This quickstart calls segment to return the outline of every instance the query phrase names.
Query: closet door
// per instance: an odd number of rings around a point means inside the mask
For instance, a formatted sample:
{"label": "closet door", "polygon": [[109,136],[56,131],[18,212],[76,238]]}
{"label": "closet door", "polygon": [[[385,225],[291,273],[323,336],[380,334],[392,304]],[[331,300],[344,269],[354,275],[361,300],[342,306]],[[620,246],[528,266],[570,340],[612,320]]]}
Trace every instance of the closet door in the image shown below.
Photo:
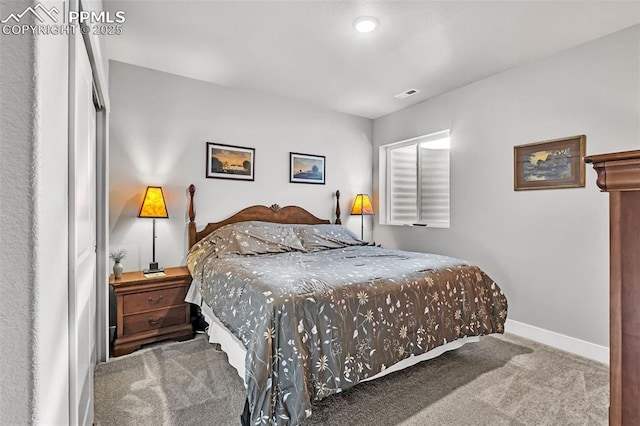
{"label": "closet door", "polygon": [[93,82],[91,66],[82,36],[78,33],[70,39],[70,130],[69,153],[69,345],[69,377],[70,425],[91,425],[93,421],[93,372],[96,361],[96,163],[96,111],[93,99]]}

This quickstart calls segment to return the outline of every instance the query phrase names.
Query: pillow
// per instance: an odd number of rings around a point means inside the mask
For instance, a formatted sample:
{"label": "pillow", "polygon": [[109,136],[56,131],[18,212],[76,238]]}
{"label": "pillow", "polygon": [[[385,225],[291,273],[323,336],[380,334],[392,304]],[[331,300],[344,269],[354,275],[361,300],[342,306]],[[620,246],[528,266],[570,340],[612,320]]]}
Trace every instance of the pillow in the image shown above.
{"label": "pillow", "polygon": [[255,255],[271,253],[280,253],[294,251],[304,251],[306,250],[290,225],[253,221],[249,222],[241,222],[223,226],[210,234],[192,247],[187,257],[189,262],[189,258],[202,256],[206,252],[212,250],[217,258],[233,255]]}
{"label": "pillow", "polygon": [[365,245],[368,243],[359,239],[356,234],[345,227],[340,225],[324,224],[319,225],[294,225],[295,232],[306,250],[311,252],[315,251],[359,245]]}
{"label": "pillow", "polygon": [[197,266],[200,261],[201,257],[209,250],[213,243],[210,239],[210,235],[195,243],[190,249],[187,254],[187,266],[193,277]]}

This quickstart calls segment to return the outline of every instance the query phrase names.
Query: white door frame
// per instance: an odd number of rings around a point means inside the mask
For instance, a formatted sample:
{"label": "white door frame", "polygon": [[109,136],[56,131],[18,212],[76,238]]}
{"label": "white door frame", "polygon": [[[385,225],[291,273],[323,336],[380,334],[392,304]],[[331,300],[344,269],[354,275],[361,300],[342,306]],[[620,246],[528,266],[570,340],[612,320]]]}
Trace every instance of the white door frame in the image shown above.
{"label": "white door frame", "polygon": [[92,424],[94,419],[93,408],[93,373],[96,362],[96,335],[97,311],[96,307],[97,275],[97,241],[96,222],[98,214],[96,206],[96,175],[97,155],[96,151],[97,119],[94,90],[93,75],[82,37],[78,32],[69,36],[69,57],[71,66],[69,72],[69,117],[68,185],[69,272],[68,297],[69,353],[69,422],[71,426]]}
{"label": "white door frame", "polygon": [[[97,311],[96,334],[96,345],[97,349],[96,358],[97,362],[104,362],[109,360],[109,276],[110,272],[109,263],[109,113],[110,105],[107,84],[108,79],[104,62],[105,58],[100,41],[92,31],[82,35],[93,74],[94,90],[98,107],[96,118],[97,131],[96,140],[96,231],[97,235],[96,244],[96,297]],[[71,7],[78,7],[83,10],[95,10],[99,8],[101,3],[94,0],[71,0]]]}
{"label": "white door frame", "polygon": [[96,254],[97,258],[96,269],[96,307],[97,311],[96,334],[96,358],[98,362],[104,362],[109,360],[110,335],[109,330],[109,255],[108,251],[109,243],[108,210],[108,184],[109,180],[108,165],[109,161],[108,138],[108,112],[104,107],[97,111],[96,157],[97,162],[96,177],[96,210],[97,214],[96,221]]}
{"label": "white door frame", "polygon": [[[94,104],[96,104],[95,119],[96,142],[94,147],[95,211],[95,288],[91,289],[95,296],[95,310],[90,341],[93,351],[91,355],[89,384],[80,389],[78,383],[78,371],[75,358],[77,339],[75,334],[69,334],[69,419],[73,426],[80,424],[90,424],[93,420],[93,385],[92,374],[96,362],[109,360],[109,326],[108,245],[108,96],[106,85],[107,78],[103,66],[100,44],[98,39],[85,34],[81,39],[70,33],[69,40],[69,145],[70,165],[75,164],[71,158],[74,154],[75,138],[75,98],[77,55],[80,49],[86,51],[93,79]],[[69,333],[76,333],[76,325],[75,299],[76,295],[75,258],[70,257],[75,247],[70,240],[69,310]],[[76,170],[69,170],[69,202],[75,198],[72,180]],[[83,0],[69,0],[69,10],[81,10]],[[70,223],[70,237],[75,238],[73,223]],[[71,210],[69,216],[70,221],[75,214]],[[88,385],[92,389],[85,389]]]}
{"label": "white door frame", "polygon": [[[96,215],[96,254],[97,258],[96,269],[96,302],[97,308],[96,339],[96,361],[101,362],[108,361],[110,356],[109,309],[109,234],[108,218],[109,198],[109,133],[109,116],[110,104],[107,85],[108,78],[104,65],[104,57],[99,38],[92,32],[87,32],[83,37],[92,70],[94,82],[94,90],[98,107],[96,118],[97,122],[96,149]],[[101,5],[94,0],[71,0],[71,6],[85,10],[94,10]]]}

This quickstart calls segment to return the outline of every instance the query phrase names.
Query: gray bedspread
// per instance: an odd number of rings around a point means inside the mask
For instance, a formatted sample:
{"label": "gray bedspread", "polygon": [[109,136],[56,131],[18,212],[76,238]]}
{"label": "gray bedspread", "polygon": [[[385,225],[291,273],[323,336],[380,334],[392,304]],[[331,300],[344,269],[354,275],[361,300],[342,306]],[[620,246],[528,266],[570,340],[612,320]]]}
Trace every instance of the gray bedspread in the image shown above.
{"label": "gray bedspread", "polygon": [[313,401],[348,388],[411,355],[417,355],[462,337],[502,333],[507,314],[507,301],[499,287],[480,268],[450,257],[358,245],[307,252],[299,250],[253,255],[234,254],[224,257],[210,246],[203,247],[189,260],[194,279],[200,286],[202,297],[216,315],[243,343],[247,350],[245,379],[253,424],[296,425],[311,415]]}

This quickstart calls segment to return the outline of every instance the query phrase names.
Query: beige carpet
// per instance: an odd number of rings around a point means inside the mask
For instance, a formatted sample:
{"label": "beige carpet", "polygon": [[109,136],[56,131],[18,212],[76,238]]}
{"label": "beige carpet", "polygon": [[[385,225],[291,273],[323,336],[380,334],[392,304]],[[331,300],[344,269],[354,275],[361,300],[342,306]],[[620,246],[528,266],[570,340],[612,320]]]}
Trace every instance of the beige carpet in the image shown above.
{"label": "beige carpet", "polygon": [[[375,381],[359,384],[350,390],[320,401],[306,425],[598,425],[607,425],[608,389],[608,370],[606,366],[511,335],[485,337],[479,342]],[[166,344],[137,352],[97,366],[95,377],[95,421],[97,425],[240,425],[239,417],[244,405],[243,383],[226,360],[226,356],[200,336],[192,341]]]}

